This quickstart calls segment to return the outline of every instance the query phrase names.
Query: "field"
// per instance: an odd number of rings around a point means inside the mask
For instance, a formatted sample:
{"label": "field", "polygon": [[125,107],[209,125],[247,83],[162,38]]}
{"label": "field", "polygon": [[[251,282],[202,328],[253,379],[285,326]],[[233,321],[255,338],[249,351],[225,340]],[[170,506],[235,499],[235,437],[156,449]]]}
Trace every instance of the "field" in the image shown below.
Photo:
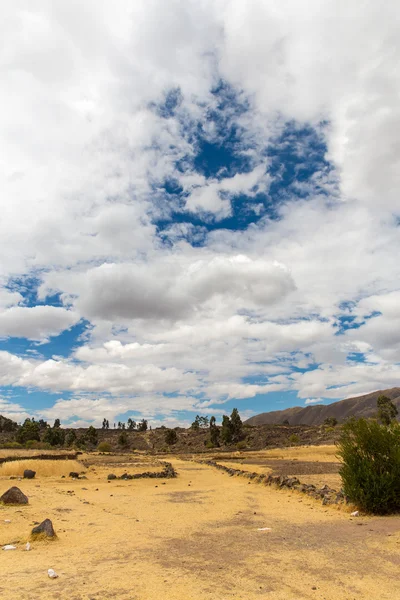
{"label": "field", "polygon": [[[160,464],[156,458],[136,454],[128,457],[86,455],[81,458],[79,472],[84,470],[87,480],[62,479],[59,471],[53,474],[38,473],[36,480],[12,482],[0,470],[0,494],[15,483],[28,495],[30,504],[25,507],[0,506],[0,545],[14,542],[18,550],[1,553],[0,597],[22,600],[104,600],[108,599],[135,600],[256,600],[260,599],[287,600],[315,599],[320,600],[391,599],[400,597],[400,526],[398,517],[351,517],[349,508],[328,507],[300,493],[252,483],[242,477],[233,477],[189,458],[162,456],[162,460],[170,460],[178,472],[177,479],[143,479],[107,482],[107,475],[160,470]],[[316,474],[323,483],[327,477],[339,477],[330,470],[338,465],[333,446],[237,454],[224,457],[224,463],[257,472],[302,471],[299,478],[306,483]],[[32,542],[31,552],[24,551],[31,527],[46,518],[51,518],[59,538],[51,542]],[[60,578],[51,581],[47,576],[47,568],[54,568]],[[57,461],[68,470],[72,461]]]}

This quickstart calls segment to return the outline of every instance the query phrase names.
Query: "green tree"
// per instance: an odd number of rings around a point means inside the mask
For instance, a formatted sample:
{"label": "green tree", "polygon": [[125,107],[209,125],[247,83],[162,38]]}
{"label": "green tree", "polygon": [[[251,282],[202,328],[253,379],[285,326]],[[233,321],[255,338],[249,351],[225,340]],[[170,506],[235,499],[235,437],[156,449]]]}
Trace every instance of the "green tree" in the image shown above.
{"label": "green tree", "polygon": [[177,441],[178,439],[177,432],[173,429],[167,429],[165,433],[165,443],[170,446],[170,445],[174,445]]}
{"label": "green tree", "polygon": [[137,430],[141,432],[147,431],[148,426],[148,422],[146,419],[142,419],[137,425]]}
{"label": "green tree", "polygon": [[381,423],[388,426],[398,415],[398,410],[395,404],[387,397],[383,395],[380,395],[377,400],[378,414],[378,418]]}
{"label": "green tree", "polygon": [[55,419],[54,423],[53,428],[60,428],[61,424],[60,419],[56,418],[58,419]]}
{"label": "green tree", "polygon": [[16,437],[16,441],[24,445],[28,440],[40,441],[40,428],[39,423],[32,419],[27,418],[23,424],[17,432]]}
{"label": "green tree", "polygon": [[126,431],[122,430],[118,438],[118,444],[122,447],[126,447],[128,444],[128,437]]}
{"label": "green tree", "polygon": [[324,421],[324,425],[328,427],[336,427],[338,423],[338,421],[335,417],[331,416],[332,417],[327,417]]}
{"label": "green tree", "polygon": [[97,446],[98,440],[98,435],[96,429],[92,426],[90,426],[84,436],[84,439],[86,443],[92,446]]}
{"label": "green tree", "polygon": [[226,445],[232,443],[233,436],[232,425],[229,416],[225,415],[224,415],[222,419],[222,425],[220,433],[220,437],[223,444]]}
{"label": "green tree", "polygon": [[358,420],[352,419],[344,424],[338,446],[339,450],[338,454],[342,461],[340,472],[343,482],[344,493],[362,510],[379,514],[400,511],[400,426],[396,421],[389,426],[381,424],[373,420],[360,419]]}
{"label": "green tree", "polygon": [[136,423],[132,418],[128,418],[127,424],[128,426],[128,430],[135,430],[136,428]]}
{"label": "green tree", "polygon": [[241,440],[242,435],[242,429],[243,425],[238,411],[236,407],[232,411],[230,419],[232,432],[232,441],[236,442]]}
{"label": "green tree", "polygon": [[50,444],[52,446],[60,446],[64,445],[65,439],[65,431],[60,428],[48,428],[45,433],[43,437],[43,441]]}
{"label": "green tree", "polygon": [[191,425],[191,428],[196,431],[198,431],[200,428],[200,417],[201,416],[197,415]]}
{"label": "green tree", "polygon": [[219,445],[219,441],[220,433],[219,429],[216,424],[216,420],[214,416],[213,415],[210,419],[209,425],[210,429],[210,441],[213,447],[218,447]]}
{"label": "green tree", "polygon": [[75,431],[72,429],[66,433],[65,442],[65,444],[69,447],[71,447],[76,441],[77,437]]}

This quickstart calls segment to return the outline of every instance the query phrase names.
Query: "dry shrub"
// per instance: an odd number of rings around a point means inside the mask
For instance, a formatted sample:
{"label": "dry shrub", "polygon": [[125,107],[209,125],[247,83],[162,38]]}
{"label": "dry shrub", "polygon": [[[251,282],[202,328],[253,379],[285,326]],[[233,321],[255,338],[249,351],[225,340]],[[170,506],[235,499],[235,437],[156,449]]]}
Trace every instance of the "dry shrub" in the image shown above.
{"label": "dry shrub", "polygon": [[29,469],[36,472],[36,476],[41,477],[68,475],[71,471],[80,472],[83,470],[83,465],[77,461],[71,460],[23,460],[4,463],[0,467],[0,476],[23,476],[24,470]]}

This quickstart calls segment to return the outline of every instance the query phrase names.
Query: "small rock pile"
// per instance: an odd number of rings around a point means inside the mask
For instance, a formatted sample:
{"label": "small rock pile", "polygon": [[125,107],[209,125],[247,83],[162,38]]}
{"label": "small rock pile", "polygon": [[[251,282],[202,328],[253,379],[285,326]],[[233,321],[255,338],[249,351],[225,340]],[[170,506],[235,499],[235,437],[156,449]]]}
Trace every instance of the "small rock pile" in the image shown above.
{"label": "small rock pile", "polygon": [[201,460],[200,463],[208,465],[223,471],[227,473],[231,476],[241,476],[266,485],[275,485],[280,488],[293,489],[317,499],[322,499],[323,505],[333,504],[348,503],[348,499],[342,490],[338,492],[326,485],[319,489],[315,485],[302,483],[295,477],[291,477],[280,475],[265,475],[253,472],[227,467],[212,460]]}
{"label": "small rock pile", "polygon": [[132,474],[125,473],[118,477],[114,474],[109,474],[107,478],[109,481],[118,479],[123,480],[128,480],[144,478],[174,478],[178,475],[171,463],[165,462],[160,463],[164,465],[164,469],[159,472],[153,472],[149,471],[141,473],[130,475]]}

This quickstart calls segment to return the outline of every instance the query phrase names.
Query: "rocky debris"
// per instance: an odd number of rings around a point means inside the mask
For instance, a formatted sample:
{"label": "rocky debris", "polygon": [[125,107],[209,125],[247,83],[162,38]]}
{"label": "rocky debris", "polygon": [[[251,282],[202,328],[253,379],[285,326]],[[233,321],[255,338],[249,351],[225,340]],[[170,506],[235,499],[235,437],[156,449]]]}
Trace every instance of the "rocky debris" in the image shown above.
{"label": "rocky debris", "polygon": [[354,517],[358,517],[359,515],[359,511],[355,511],[351,513],[351,516]]}
{"label": "rocky debris", "polygon": [[1,548],[6,551],[12,550],[16,550],[16,546],[9,544],[6,545]]}
{"label": "rocky debris", "polygon": [[0,498],[0,502],[7,504],[24,505],[29,503],[28,498],[17,486],[13,486],[3,494]]}
{"label": "rocky debris", "polygon": [[154,472],[148,471],[131,475],[132,474],[125,473],[119,477],[113,474],[109,474],[107,478],[109,481],[117,479],[122,480],[130,480],[144,478],[174,478],[178,475],[171,463],[165,462],[160,463],[164,466],[163,470],[158,472]]}
{"label": "rocky debris", "polygon": [[28,469],[27,468],[24,472],[23,477],[26,479],[34,479],[36,474],[36,472],[32,470]]}
{"label": "rocky debris", "polygon": [[52,538],[56,537],[56,534],[53,527],[52,521],[49,519],[45,519],[44,521],[32,529],[32,535],[38,535],[42,534],[48,537]]}
{"label": "rocky debris", "polygon": [[74,479],[78,479],[80,478],[79,473],[75,472],[71,472],[69,473],[69,477],[70,477]]}
{"label": "rocky debris", "polygon": [[48,577],[53,579],[58,578],[58,574],[53,570],[55,569],[50,569],[52,568],[48,569]]}
{"label": "rocky debris", "polygon": [[213,460],[200,460],[198,462],[218,469],[225,472],[230,476],[242,476],[259,483],[263,483],[266,485],[275,485],[280,488],[293,489],[316,499],[322,499],[323,505],[333,504],[348,503],[349,499],[345,495],[343,490],[338,491],[333,489],[326,485],[318,489],[315,485],[302,483],[296,477],[292,477],[281,475],[265,475],[225,466],[220,464]]}

